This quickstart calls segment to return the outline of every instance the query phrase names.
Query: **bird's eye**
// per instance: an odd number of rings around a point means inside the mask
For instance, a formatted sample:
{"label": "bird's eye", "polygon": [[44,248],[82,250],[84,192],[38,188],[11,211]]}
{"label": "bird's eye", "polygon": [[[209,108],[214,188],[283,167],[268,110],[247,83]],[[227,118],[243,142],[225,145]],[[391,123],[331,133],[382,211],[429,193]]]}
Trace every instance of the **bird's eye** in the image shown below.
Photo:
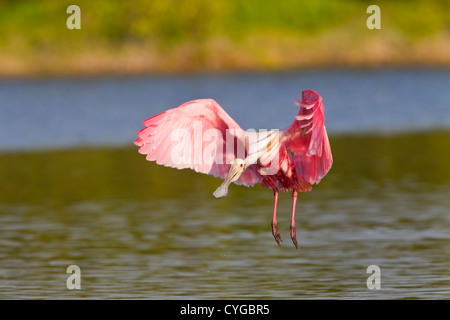
{"label": "bird's eye", "polygon": [[240,164],[240,167],[243,167],[243,164]]}

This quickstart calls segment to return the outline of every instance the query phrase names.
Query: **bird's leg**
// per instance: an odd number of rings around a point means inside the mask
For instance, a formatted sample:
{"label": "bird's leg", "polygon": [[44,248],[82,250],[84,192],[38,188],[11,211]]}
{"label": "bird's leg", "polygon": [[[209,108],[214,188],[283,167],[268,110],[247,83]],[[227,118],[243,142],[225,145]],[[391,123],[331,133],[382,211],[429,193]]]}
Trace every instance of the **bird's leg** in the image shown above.
{"label": "bird's leg", "polygon": [[281,236],[279,230],[276,217],[277,213],[278,193],[278,189],[274,183],[270,182],[269,181],[269,185],[272,187],[274,194],[274,205],[272,221],[271,220],[272,233],[276,242],[277,242],[279,246],[281,241],[282,242]]}
{"label": "bird's leg", "polygon": [[292,193],[293,200],[292,205],[292,210],[290,226],[290,234],[292,241],[297,249],[298,249],[298,244],[296,236],[295,217],[296,204],[297,200],[297,190],[294,189],[294,191]]}
{"label": "bird's leg", "polygon": [[280,245],[280,241],[282,242],[281,236],[279,230],[276,217],[277,211],[278,194],[278,190],[276,187],[274,190],[274,204],[273,215],[271,224],[272,228],[272,233],[276,242]]}

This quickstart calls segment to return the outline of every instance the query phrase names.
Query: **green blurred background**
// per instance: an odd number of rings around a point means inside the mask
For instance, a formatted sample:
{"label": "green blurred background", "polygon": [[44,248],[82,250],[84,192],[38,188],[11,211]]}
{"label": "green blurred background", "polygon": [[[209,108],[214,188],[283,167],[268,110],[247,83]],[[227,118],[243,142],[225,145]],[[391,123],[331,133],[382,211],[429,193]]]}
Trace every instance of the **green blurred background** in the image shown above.
{"label": "green blurred background", "polygon": [[[0,0],[0,7],[0,75],[69,74],[121,73],[288,69],[309,67],[404,65],[418,64],[435,65],[450,65],[450,1],[379,1],[375,2],[354,0],[340,1],[318,0],[305,1],[207,0],[146,0],[124,1],[113,0],[77,1],[36,0],[20,1]],[[71,3],[81,7],[81,30],[69,30],[66,26],[67,15],[66,10]],[[367,15],[366,10],[371,3],[381,7],[381,30],[369,30],[366,26]]]}

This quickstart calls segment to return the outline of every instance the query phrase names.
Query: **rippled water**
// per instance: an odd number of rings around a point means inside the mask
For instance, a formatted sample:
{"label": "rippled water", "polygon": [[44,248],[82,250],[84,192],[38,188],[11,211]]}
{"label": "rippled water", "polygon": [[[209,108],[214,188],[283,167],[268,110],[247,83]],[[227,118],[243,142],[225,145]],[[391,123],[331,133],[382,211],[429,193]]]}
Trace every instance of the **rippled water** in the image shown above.
{"label": "rippled water", "polygon": [[[272,192],[264,189],[232,186],[228,198],[216,200],[211,195],[221,180],[185,170],[179,171],[145,162],[134,148],[104,149],[87,149],[36,153],[6,154],[0,157],[0,179],[8,183],[1,185],[0,229],[0,297],[7,298],[260,298],[272,299],[323,298],[450,298],[450,292],[450,196],[450,173],[447,166],[448,150],[435,150],[441,161],[431,160],[427,153],[414,153],[416,143],[434,139],[440,143],[450,143],[450,134],[431,133],[397,138],[357,138],[345,137],[332,139],[336,162],[330,174],[310,193],[300,195],[297,219],[300,249],[296,251],[289,238],[290,195],[281,194],[279,206],[279,223],[284,241],[279,248],[270,233]],[[66,267],[72,264],[79,265],[82,273],[82,290],[72,292],[66,288]],[[381,268],[381,290],[368,290],[366,284],[368,266],[374,264]],[[391,154],[378,149],[398,149],[411,154],[411,163],[403,162],[404,153]]]}
{"label": "rippled water", "polygon": [[[445,128],[450,111],[447,92],[440,97],[439,107],[429,107],[442,116],[429,115],[428,121],[444,129],[412,132],[418,128],[426,129],[419,108],[413,108],[410,132],[393,134],[345,130],[347,118],[338,121],[332,115],[338,113],[332,102],[325,104],[331,144],[335,161],[329,175],[309,193],[300,195],[297,211],[297,227],[300,249],[296,250],[289,238],[290,194],[282,193],[279,202],[279,224],[284,242],[280,248],[271,235],[272,192],[257,186],[253,188],[231,186],[229,196],[223,199],[213,199],[212,193],[221,181],[189,170],[176,170],[149,163],[131,146],[119,146],[126,137],[133,139],[143,117],[142,111],[130,111],[134,116],[124,117],[124,124],[106,115],[101,128],[118,126],[117,146],[103,147],[101,139],[91,131],[91,122],[72,110],[78,125],[68,120],[73,131],[86,127],[85,139],[92,147],[83,147],[79,136],[68,129],[52,143],[46,136],[61,126],[65,112],[52,105],[47,107],[57,113],[54,122],[36,128],[31,125],[22,137],[15,137],[21,150],[12,151],[2,129],[0,163],[0,298],[63,299],[79,298],[176,299],[310,299],[322,298],[343,299],[450,299],[450,152],[450,132]],[[21,99],[17,94],[15,102],[21,111],[4,110],[5,99],[1,100],[2,115],[15,115],[8,128],[13,132],[21,125],[32,123],[24,102],[31,97]],[[81,290],[68,290],[66,268],[73,263],[81,268]],[[366,284],[370,264],[381,268],[381,290],[369,290]],[[358,122],[366,119],[369,127],[378,121],[386,128],[394,129],[387,121],[367,119],[362,111],[355,116]],[[91,101],[110,100],[104,90],[112,80],[98,81],[104,86],[91,88],[104,93]],[[45,82],[25,82],[33,90],[49,92]],[[272,115],[270,121],[290,123],[285,116]],[[282,75],[277,75],[273,81],[283,89]],[[25,140],[36,133],[36,146]],[[63,82],[68,90],[75,90],[71,81]],[[32,116],[39,115],[39,107],[30,108]],[[367,73],[367,80],[383,76]],[[133,128],[125,123],[136,117]],[[260,120],[243,120],[249,122],[264,125]],[[98,114],[83,105],[79,109]],[[323,91],[333,92],[333,88],[324,86]],[[46,96],[45,100],[64,101]],[[130,79],[133,86],[140,80]],[[56,149],[60,144],[70,148]],[[52,149],[37,150],[44,146]],[[175,79],[178,85],[184,81]],[[334,72],[329,77],[338,77]]]}

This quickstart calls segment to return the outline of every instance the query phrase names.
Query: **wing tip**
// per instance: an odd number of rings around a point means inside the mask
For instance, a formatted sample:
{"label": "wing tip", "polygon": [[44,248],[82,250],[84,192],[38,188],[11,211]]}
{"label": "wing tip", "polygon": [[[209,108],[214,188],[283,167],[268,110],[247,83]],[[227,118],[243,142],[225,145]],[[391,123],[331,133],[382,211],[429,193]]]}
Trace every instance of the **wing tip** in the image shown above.
{"label": "wing tip", "polygon": [[316,103],[322,99],[320,95],[315,91],[310,89],[307,89],[302,91],[302,99],[301,103],[305,105],[312,105]]}
{"label": "wing tip", "polygon": [[143,144],[143,139],[139,137],[139,139],[138,137],[135,141],[134,139],[134,145],[141,147]]}

